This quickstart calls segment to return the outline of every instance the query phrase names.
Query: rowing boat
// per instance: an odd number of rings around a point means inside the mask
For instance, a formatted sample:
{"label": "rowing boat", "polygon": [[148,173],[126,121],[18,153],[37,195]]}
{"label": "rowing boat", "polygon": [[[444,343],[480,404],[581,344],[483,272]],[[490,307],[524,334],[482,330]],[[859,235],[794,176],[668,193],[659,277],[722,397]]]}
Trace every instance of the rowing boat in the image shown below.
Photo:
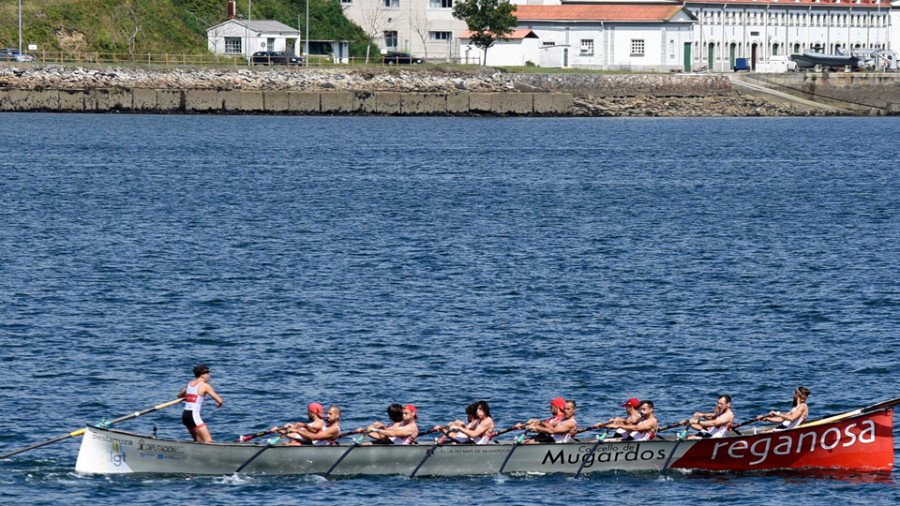
{"label": "rowing boat", "polygon": [[76,464],[76,472],[104,474],[137,473],[166,473],[216,475],[231,474],[251,458],[244,472],[272,475],[326,474],[339,458],[346,456],[330,474],[337,475],[409,475],[420,463],[419,476],[487,475],[497,473],[509,454],[504,473],[576,473],[584,461],[581,473],[624,472],[659,472],[674,451],[668,469],[688,471],[721,471],[738,472],[789,469],[818,469],[881,472],[889,472],[893,467],[893,407],[879,409],[863,409],[805,424],[790,430],[749,434],[733,434],[719,439],[677,440],[660,437],[644,442],[604,442],[597,446],[592,439],[561,444],[524,444],[511,454],[512,440],[485,445],[445,445],[435,447],[429,459],[423,459],[433,444],[416,444],[407,446],[363,445],[350,452],[348,443],[328,446],[277,445],[260,452],[267,443],[206,443],[158,438],[101,427],[86,426]]}

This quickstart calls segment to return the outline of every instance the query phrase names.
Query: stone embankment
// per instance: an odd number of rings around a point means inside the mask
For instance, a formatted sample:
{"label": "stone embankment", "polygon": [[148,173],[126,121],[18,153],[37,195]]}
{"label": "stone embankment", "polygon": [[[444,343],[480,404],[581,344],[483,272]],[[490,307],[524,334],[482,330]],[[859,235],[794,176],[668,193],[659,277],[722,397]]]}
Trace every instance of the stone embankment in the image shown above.
{"label": "stone embankment", "polygon": [[0,65],[0,111],[129,112],[173,113],[279,114],[477,115],[632,116],[794,116],[826,113],[743,95],[725,77],[714,75],[616,74],[505,74],[492,69],[469,71],[427,67],[349,69],[345,68],[211,69],[157,71],[137,68],[90,68],[55,65]]}

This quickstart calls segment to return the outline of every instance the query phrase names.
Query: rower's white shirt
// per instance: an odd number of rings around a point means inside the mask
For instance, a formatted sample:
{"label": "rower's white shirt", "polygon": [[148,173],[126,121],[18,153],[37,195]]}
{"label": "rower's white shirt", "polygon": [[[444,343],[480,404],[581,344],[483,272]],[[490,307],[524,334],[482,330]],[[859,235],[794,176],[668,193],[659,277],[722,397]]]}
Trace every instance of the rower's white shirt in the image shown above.
{"label": "rower's white shirt", "polygon": [[[312,440],[312,445],[330,445],[334,444],[334,440],[326,439],[318,439],[316,440]],[[325,425],[322,428],[322,430],[331,426],[331,424],[326,421]],[[338,434],[340,432],[340,426],[336,425]]]}
{"label": "rower's white shirt", "polygon": [[[562,434],[552,434],[553,439],[557,443],[567,443],[574,442],[574,438],[571,432],[567,432]],[[554,427],[566,421],[564,418],[560,418],[554,425]],[[574,415],[570,420],[576,423],[576,427],[577,425]]]}
{"label": "rower's white shirt", "polygon": [[[726,422],[722,421],[721,425],[708,427],[703,430],[712,438],[720,438],[726,436],[730,428],[731,424],[730,422]],[[712,421],[718,422],[720,418],[726,414],[722,413]]]}
{"label": "rower's white shirt", "polygon": [[[785,420],[780,428],[784,430],[791,429],[802,424],[806,420],[807,416],[801,416],[789,422]],[[798,410],[801,406],[805,406],[805,403],[800,403],[794,407],[790,410],[789,414],[791,414]]]}

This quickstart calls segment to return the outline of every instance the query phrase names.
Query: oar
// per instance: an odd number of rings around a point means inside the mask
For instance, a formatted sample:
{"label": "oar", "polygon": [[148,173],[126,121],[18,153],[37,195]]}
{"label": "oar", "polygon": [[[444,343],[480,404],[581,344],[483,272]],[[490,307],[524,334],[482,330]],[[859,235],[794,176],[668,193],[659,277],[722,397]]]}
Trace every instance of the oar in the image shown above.
{"label": "oar", "polygon": [[682,421],[672,424],[661,427],[657,429],[656,433],[663,431],[673,428],[685,425],[685,421],[683,419]]}
{"label": "oar", "polygon": [[[109,421],[103,422],[96,427],[105,427],[127,420],[180,403],[185,398],[180,398],[137,412]],[[0,455],[0,460],[26,451],[57,442],[65,439],[82,435],[86,430],[83,428],[59,437],[18,450],[6,454]]]}
{"label": "oar", "polygon": [[271,447],[275,446],[280,440],[286,437],[286,433],[273,438],[269,439],[266,445],[264,446],[250,458],[246,461],[239,467],[236,469],[235,473],[239,473],[248,465],[266,450]]}
{"label": "oar", "polygon": [[416,437],[418,438],[422,436],[437,432],[440,431],[444,431],[442,430],[446,427],[438,427],[427,431],[419,432]]}
{"label": "oar", "polygon": [[250,440],[277,432],[282,429],[277,429],[275,430],[269,430],[256,433],[256,434],[244,436],[240,436],[235,442],[245,442]]}
{"label": "oar", "polygon": [[575,479],[579,478],[582,471],[586,464],[588,457],[592,456],[599,445],[603,443],[609,432],[607,429],[603,434],[599,436],[597,442],[593,445],[588,453],[584,457],[577,471],[574,476]]}
{"label": "oar", "polygon": [[659,474],[660,477],[664,476],[668,468],[671,461],[675,454],[678,447],[682,441],[686,438],[688,430],[690,429],[690,424],[686,424],[684,430],[680,432],[671,452]]}
{"label": "oar", "polygon": [[575,432],[575,434],[579,434],[587,431],[594,430],[602,429],[606,429],[604,426],[607,424],[602,424],[602,425],[598,427],[590,426],[585,428],[579,429]]}
{"label": "oar", "polygon": [[527,428],[523,433],[516,438],[510,450],[506,456],[499,470],[499,473],[502,474],[508,461],[515,450],[522,442],[525,438],[529,431]]}
{"label": "oar", "polygon": [[425,455],[409,476],[409,478],[413,478],[417,473],[424,463],[434,454],[437,447],[442,444],[447,437],[448,437],[447,432],[445,432],[446,427],[442,427],[439,429],[444,434],[440,437],[436,438],[435,443],[427,450]]}
{"label": "oar", "polygon": [[753,423],[757,422],[765,418],[769,414],[766,413],[740,423],[732,425],[729,429],[740,435],[742,435],[740,431],[736,430],[740,427]]}
{"label": "oar", "polygon": [[328,477],[331,473],[352,450],[357,447],[362,443],[366,436],[370,431],[366,430],[367,431],[363,431],[359,437],[354,439],[352,444],[332,465],[324,475],[324,477]]}
{"label": "oar", "polygon": [[522,424],[517,424],[509,428],[496,432],[491,435],[491,439],[495,438],[497,436],[516,430],[521,430],[521,425],[524,425]]}

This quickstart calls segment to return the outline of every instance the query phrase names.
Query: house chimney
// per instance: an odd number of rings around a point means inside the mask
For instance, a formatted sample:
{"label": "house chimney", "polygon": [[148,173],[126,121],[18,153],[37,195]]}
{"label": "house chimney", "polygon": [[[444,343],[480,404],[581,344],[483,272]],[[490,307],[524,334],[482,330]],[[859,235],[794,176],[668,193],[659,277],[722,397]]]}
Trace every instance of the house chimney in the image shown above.
{"label": "house chimney", "polygon": [[235,18],[236,6],[236,2],[234,1],[229,1],[228,4],[228,19],[230,20]]}

